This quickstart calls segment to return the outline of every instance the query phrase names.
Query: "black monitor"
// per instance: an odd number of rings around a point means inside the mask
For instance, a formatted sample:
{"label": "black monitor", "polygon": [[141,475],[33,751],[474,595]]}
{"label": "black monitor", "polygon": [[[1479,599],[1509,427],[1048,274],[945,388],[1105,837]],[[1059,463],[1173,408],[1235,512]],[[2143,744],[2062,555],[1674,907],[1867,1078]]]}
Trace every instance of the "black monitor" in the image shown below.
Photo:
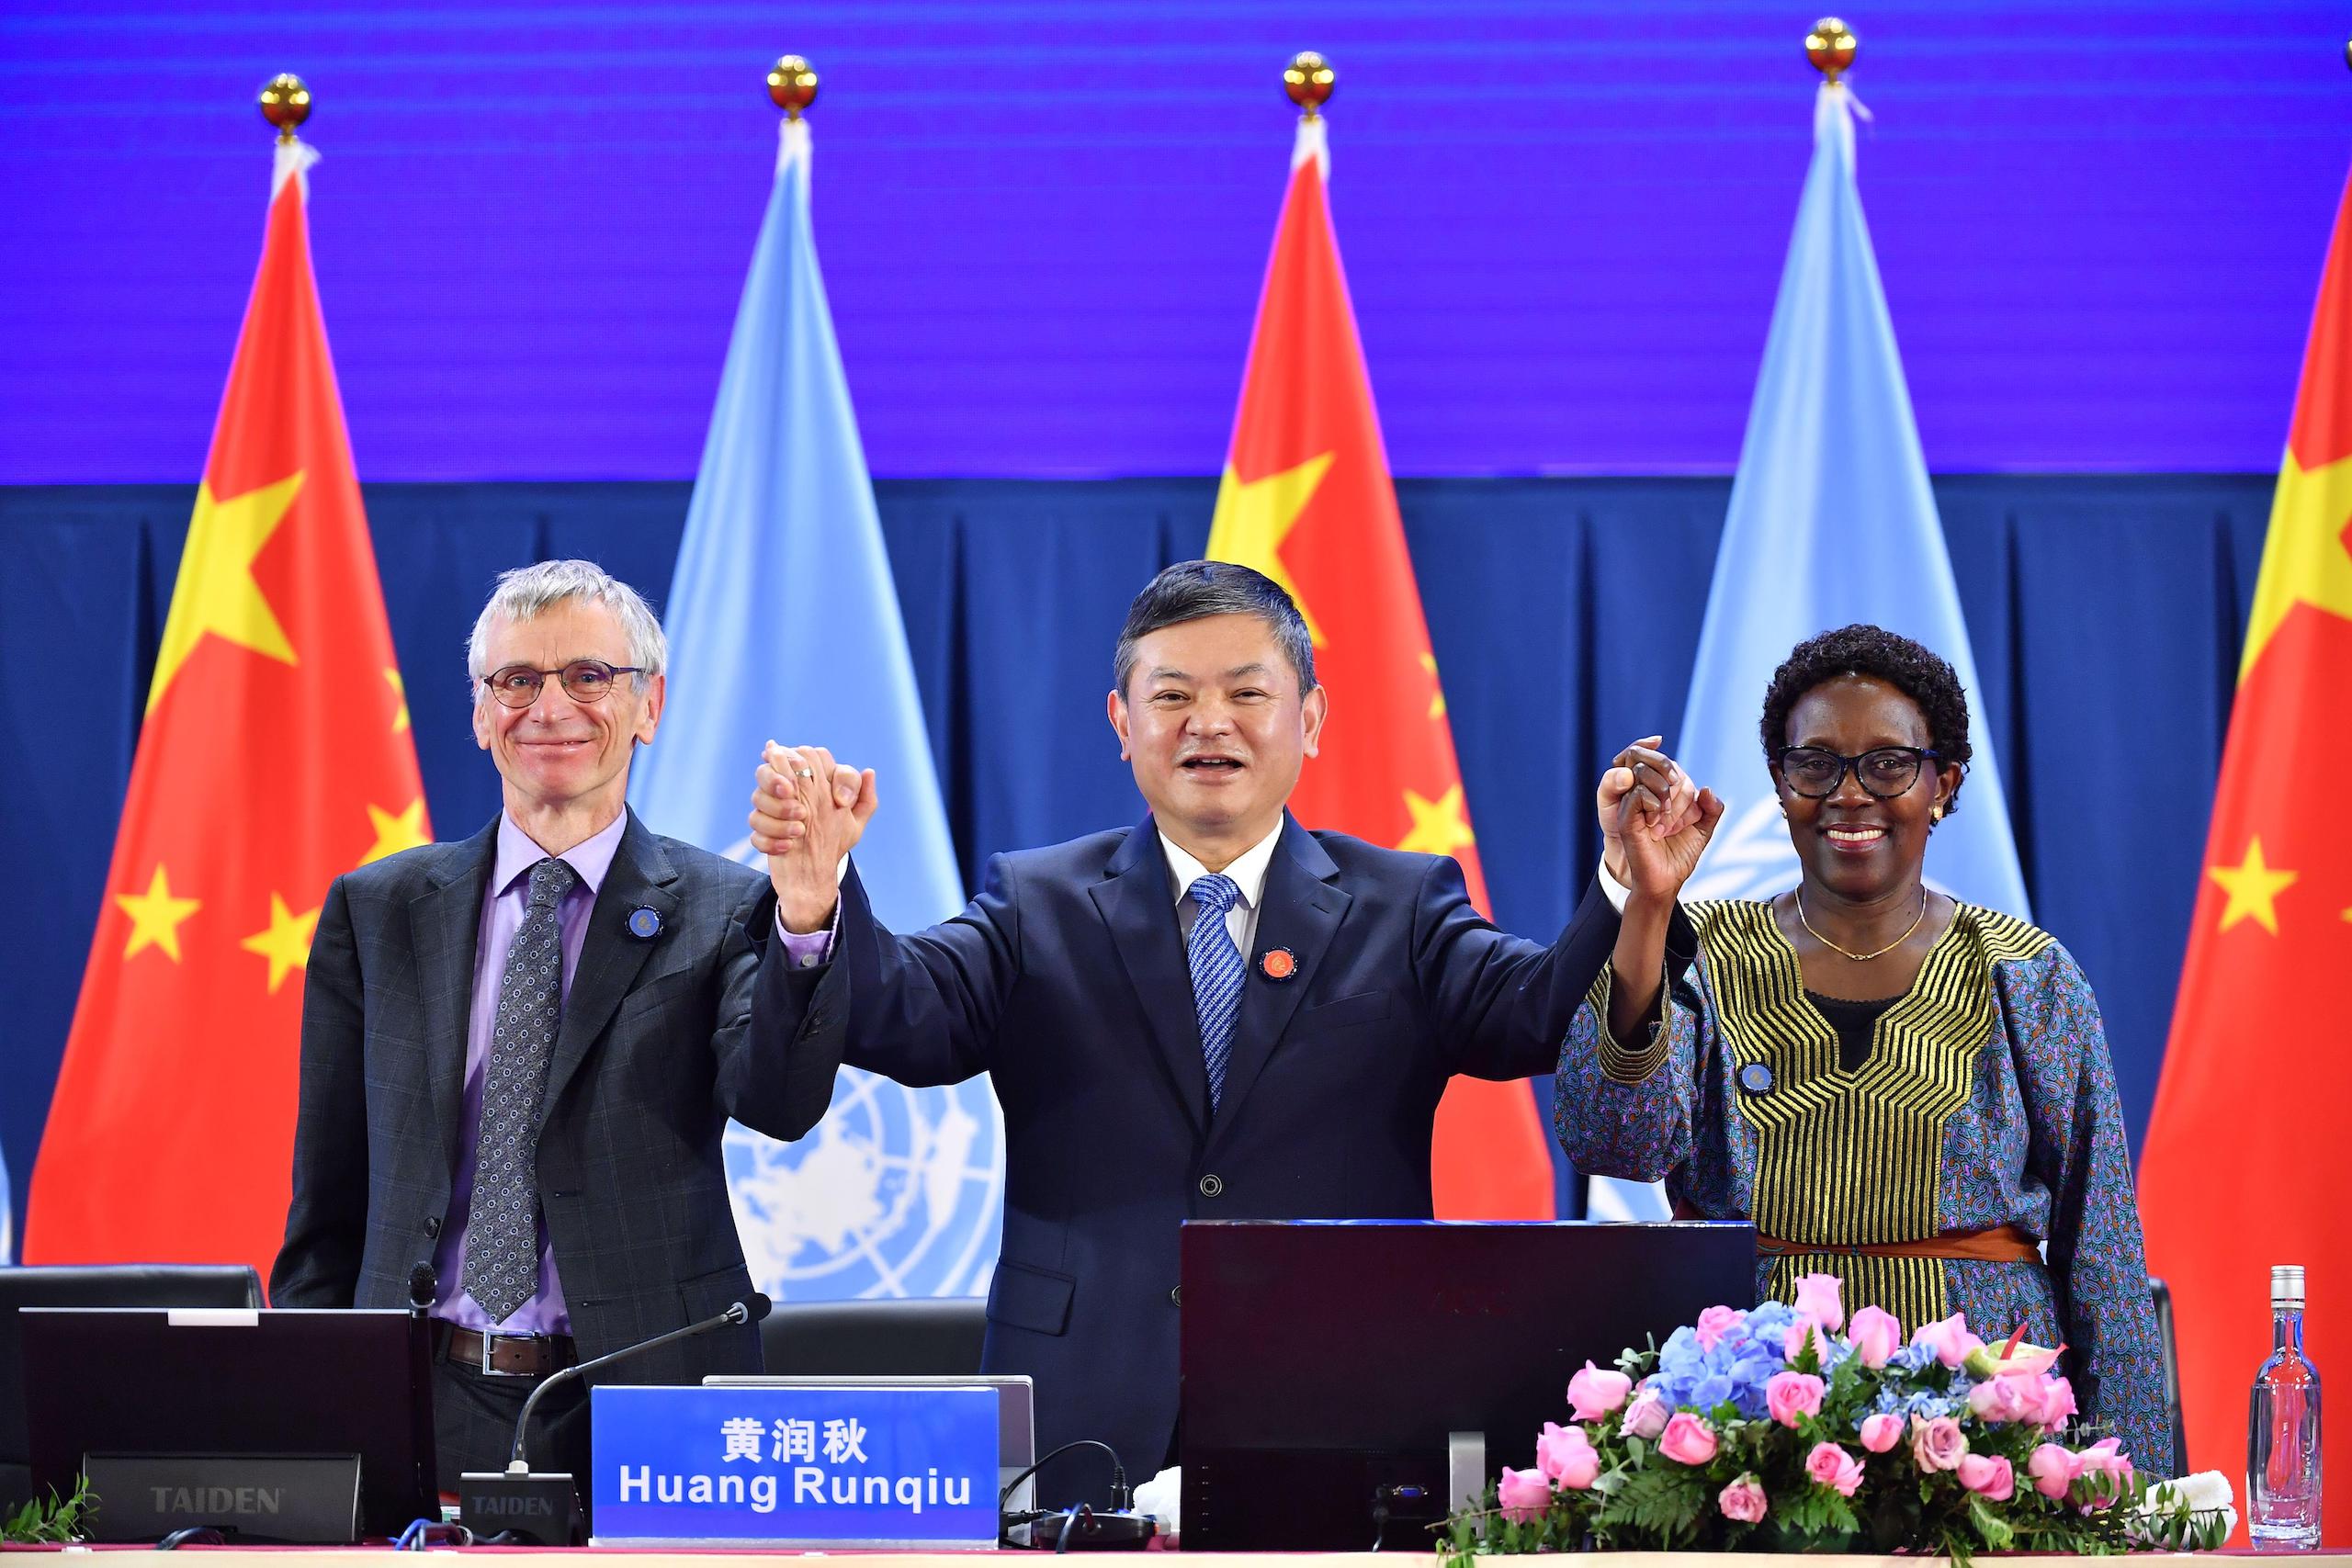
{"label": "black monitor", "polygon": [[[1452,1223],[1446,1222],[1188,1222],[1182,1231],[1181,1421],[1183,1546],[1194,1550],[1430,1550],[1428,1526],[1508,1465],[1528,1469],[1543,1422],[1567,1422],[1566,1382],[1588,1359],[1608,1369],[1624,1348],[1658,1341],[1713,1304],[1750,1305],[1755,1292],[1755,1228],[1746,1224]],[[1483,1434],[1483,1451],[1474,1454],[1453,1434]]]}
{"label": "black monitor", "polygon": [[28,1306],[184,1306],[259,1307],[263,1301],[259,1278],[250,1265],[113,1265],[0,1267],[0,1517],[12,1514],[22,1502],[33,1496],[17,1309]]}
{"label": "black monitor", "polygon": [[397,1310],[25,1309],[20,1314],[34,1484],[67,1495],[85,1471],[98,1497],[95,1540],[151,1540],[179,1526],[213,1526],[232,1540],[330,1541],[395,1536],[418,1517],[438,1520],[427,1322]]}

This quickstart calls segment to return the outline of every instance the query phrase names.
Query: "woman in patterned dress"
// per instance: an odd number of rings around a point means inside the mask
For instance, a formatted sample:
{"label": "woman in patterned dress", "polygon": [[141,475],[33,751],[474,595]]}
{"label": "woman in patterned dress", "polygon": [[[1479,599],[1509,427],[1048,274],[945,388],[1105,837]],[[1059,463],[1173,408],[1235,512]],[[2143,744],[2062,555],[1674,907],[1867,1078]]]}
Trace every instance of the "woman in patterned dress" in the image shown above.
{"label": "woman in patterned dress", "polygon": [[2095,997],[2064,947],[2031,925],[1928,889],[1921,870],[1933,826],[1956,809],[1970,752],[1966,696],[1950,664],[1922,646],[1874,626],[1853,626],[1804,642],[1773,676],[1760,735],[1801,869],[1799,887],[1772,899],[1690,903],[1698,955],[1668,967],[1668,937],[1676,898],[1724,808],[1709,791],[1679,820],[1669,818],[1674,764],[1645,747],[1627,750],[1600,788],[1609,874],[1628,891],[1618,944],[1566,1039],[1557,1075],[1556,1133],[1577,1169],[1666,1186],[1679,1213],[1758,1225],[1758,1299],[1792,1300],[1799,1275],[1837,1274],[1848,1308],[1880,1304],[1910,1329],[1957,1312],[1995,1342],[2021,1326],[2030,1343],[2061,1345],[2082,1416],[2113,1430],[2143,1472],[2171,1473],[2174,1457],[2123,1125]]}

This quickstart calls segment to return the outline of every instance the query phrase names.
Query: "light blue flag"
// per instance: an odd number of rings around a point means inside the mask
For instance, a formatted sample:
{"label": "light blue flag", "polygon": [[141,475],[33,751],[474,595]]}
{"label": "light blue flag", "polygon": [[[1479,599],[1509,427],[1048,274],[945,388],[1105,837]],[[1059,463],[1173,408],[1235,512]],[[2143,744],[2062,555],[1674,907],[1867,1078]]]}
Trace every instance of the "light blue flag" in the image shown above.
{"label": "light blue flag", "polygon": [[[1849,623],[1871,622],[1915,639],[1950,660],[1971,695],[1973,755],[1962,808],[1937,828],[1925,865],[1929,883],[1959,897],[2028,919],[2028,906],[1975,668],[1857,187],[1851,97],[1842,85],[1824,84],[1815,101],[1815,144],[1728,509],[1676,755],[1693,777],[1724,799],[1726,814],[1683,896],[1690,899],[1763,897],[1796,885],[1798,869],[1759,744],[1757,724],[1770,674],[1800,640]],[[1664,1216],[1655,1190],[1595,1179],[1588,1206],[1596,1218]]]}
{"label": "light blue flag", "polygon": [[[670,701],[657,741],[636,759],[629,801],[651,829],[760,865],[744,820],[763,741],[828,746],[841,761],[876,769],[881,805],[854,856],[878,918],[903,931],[948,918],[965,903],[885,547],[813,243],[808,123],[786,121],[776,175],[740,307],[664,615],[671,645]],[[986,1079],[918,1091],[844,1069],[831,1112],[817,1132],[789,1146],[730,1125],[726,1153],[740,1227],[755,1281],[777,1300],[981,1293],[994,1268],[1001,1210],[1001,1120]]]}

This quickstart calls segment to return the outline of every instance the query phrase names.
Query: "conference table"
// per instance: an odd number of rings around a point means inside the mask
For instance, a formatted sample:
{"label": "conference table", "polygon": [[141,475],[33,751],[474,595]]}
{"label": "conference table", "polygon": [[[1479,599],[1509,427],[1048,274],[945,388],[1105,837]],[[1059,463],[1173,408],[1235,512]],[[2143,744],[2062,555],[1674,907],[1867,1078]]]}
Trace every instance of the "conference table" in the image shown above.
{"label": "conference table", "polygon": [[[751,1548],[673,1549],[472,1547],[425,1549],[439,1553],[593,1557],[598,1568],[722,1568],[715,1560],[791,1560],[849,1559],[849,1568],[971,1568],[978,1560],[1014,1562],[1042,1554],[1035,1552],[775,1551]],[[390,1548],[186,1548],[168,1555],[140,1547],[6,1547],[1,1551],[104,1556],[106,1568],[188,1568],[188,1554],[199,1554],[206,1568],[379,1568]],[[1429,1561],[1430,1553],[1396,1551],[1382,1552],[1216,1552],[1196,1554],[1224,1568],[1383,1568],[1405,1560]],[[1553,1557],[1578,1568],[1755,1568],[1764,1554],[1701,1552],[1591,1552]],[[2182,1562],[2194,1559],[2263,1557],[2264,1561],[2293,1562],[2296,1568],[2352,1568],[2352,1551],[2335,1549],[2295,1554],[2256,1553],[2239,1549],[2211,1553],[2136,1553],[2122,1561],[2135,1563]],[[1943,1560],[1917,1557],[1806,1555],[1801,1559],[1806,1568],[1919,1568]],[[1516,1559],[1497,1556],[1495,1568],[1505,1568]],[[2021,1562],[2027,1554],[2003,1555],[2003,1562]],[[1098,1559],[1119,1554],[1085,1553]]]}

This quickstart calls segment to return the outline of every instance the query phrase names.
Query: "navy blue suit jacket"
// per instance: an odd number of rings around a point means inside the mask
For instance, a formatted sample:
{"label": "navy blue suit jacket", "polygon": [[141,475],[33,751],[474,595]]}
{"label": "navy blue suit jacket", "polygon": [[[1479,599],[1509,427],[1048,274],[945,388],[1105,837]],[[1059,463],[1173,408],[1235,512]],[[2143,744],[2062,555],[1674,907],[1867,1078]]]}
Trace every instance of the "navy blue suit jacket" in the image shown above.
{"label": "navy blue suit jacket", "polygon": [[[1136,1479],[1158,1469],[1170,1444],[1178,1406],[1179,1225],[1186,1219],[1430,1217],[1432,1116],[1452,1074],[1502,1079],[1552,1072],[1570,1020],[1614,944],[1618,918],[1596,886],[1551,946],[1502,933],[1472,908],[1457,863],[1284,824],[1266,880],[1222,1100],[1214,1117],[1167,858],[1150,819],[1135,828],[991,859],[978,897],[952,921],[902,937],[877,924],[854,870],[844,878],[833,954],[821,969],[761,968],[757,1010],[789,1043],[794,1079],[843,1062],[919,1087],[989,1073],[1005,1118],[1008,1176],[1002,1249],[989,1300],[985,1368],[1035,1377],[1039,1452],[1079,1437],[1108,1441]],[[1295,956],[1293,978],[1270,979],[1259,961],[1274,947]]]}

